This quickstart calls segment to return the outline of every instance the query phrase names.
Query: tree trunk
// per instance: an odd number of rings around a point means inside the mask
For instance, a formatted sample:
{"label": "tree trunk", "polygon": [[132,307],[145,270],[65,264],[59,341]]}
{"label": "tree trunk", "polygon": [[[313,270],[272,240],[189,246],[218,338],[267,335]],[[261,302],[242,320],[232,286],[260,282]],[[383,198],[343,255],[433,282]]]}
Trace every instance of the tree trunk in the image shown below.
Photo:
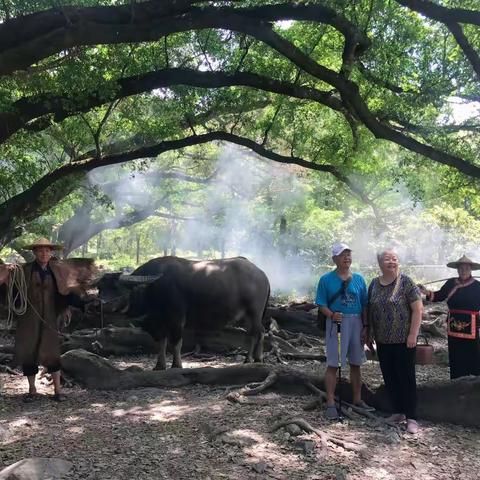
{"label": "tree trunk", "polygon": [[139,265],[140,261],[140,235],[137,234],[136,239],[136,264]]}
{"label": "tree trunk", "polygon": [[96,246],[97,254],[97,258],[99,258],[101,257],[102,243],[102,232],[99,232],[96,239]]}

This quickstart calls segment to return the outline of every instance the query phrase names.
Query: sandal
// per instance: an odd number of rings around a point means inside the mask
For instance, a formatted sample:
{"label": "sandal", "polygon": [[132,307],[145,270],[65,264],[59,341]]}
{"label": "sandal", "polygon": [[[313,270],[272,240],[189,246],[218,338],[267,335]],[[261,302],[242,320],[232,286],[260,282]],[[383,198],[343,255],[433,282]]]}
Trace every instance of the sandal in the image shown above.
{"label": "sandal", "polygon": [[336,406],[332,405],[334,406],[327,406],[327,407],[324,414],[325,418],[329,420],[336,420],[340,417],[339,416]]}
{"label": "sandal", "polygon": [[362,400],[358,403],[354,404],[354,406],[366,412],[374,412],[376,409],[373,407],[367,404],[365,401]]}

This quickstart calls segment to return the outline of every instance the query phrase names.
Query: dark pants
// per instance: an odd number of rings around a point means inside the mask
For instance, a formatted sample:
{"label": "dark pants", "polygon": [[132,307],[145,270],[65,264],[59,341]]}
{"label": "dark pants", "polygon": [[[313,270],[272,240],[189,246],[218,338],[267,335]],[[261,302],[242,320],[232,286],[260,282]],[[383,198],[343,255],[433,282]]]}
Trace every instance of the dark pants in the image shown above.
{"label": "dark pants", "polygon": [[480,341],[478,338],[472,340],[453,337],[449,336],[448,341],[449,354],[450,374],[451,379],[469,375],[480,376]]}
{"label": "dark pants", "polygon": [[416,405],[417,401],[416,388],[415,365],[415,358],[416,348],[407,348],[406,344],[378,344],[378,356],[385,385],[393,405],[395,413],[403,413],[409,419],[416,419]]}

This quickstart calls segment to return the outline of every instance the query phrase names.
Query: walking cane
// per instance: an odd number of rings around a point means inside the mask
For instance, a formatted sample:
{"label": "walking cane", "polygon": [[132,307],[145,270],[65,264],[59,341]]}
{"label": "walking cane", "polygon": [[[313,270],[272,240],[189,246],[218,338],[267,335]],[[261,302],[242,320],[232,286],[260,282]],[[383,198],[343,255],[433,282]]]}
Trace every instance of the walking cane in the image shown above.
{"label": "walking cane", "polygon": [[339,404],[338,415],[339,421],[343,420],[342,410],[341,385],[342,378],[341,369],[342,365],[341,350],[341,322],[337,322],[337,333],[338,355],[338,400]]}

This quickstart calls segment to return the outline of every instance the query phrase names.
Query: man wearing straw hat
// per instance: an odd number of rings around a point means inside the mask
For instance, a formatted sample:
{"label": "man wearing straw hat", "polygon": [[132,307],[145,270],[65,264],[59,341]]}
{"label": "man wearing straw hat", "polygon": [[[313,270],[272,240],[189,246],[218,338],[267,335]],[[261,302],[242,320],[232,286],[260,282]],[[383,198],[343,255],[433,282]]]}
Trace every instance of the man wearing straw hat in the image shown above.
{"label": "man wearing straw hat", "polygon": [[469,375],[480,375],[480,342],[479,335],[480,325],[479,321],[480,299],[480,283],[472,277],[472,270],[480,270],[480,264],[475,262],[464,255],[458,260],[448,263],[447,267],[457,269],[458,277],[449,279],[438,292],[429,291],[422,285],[418,286],[429,301],[436,302],[446,301],[449,309],[447,323],[450,373],[451,379]]}
{"label": "man wearing straw hat", "polygon": [[62,401],[60,381],[60,351],[58,326],[59,320],[65,313],[69,304],[84,305],[77,295],[81,293],[79,278],[82,274],[86,278],[89,274],[85,275],[86,271],[93,272],[91,259],[84,259],[80,262],[64,261],[57,261],[52,258],[52,252],[63,249],[61,245],[54,244],[45,238],[40,238],[33,243],[24,247],[33,251],[35,260],[20,267],[10,265],[3,267],[0,273],[0,283],[7,282],[14,282],[15,268],[21,268],[25,281],[16,285],[18,294],[26,301],[24,313],[15,315],[16,323],[15,356],[17,364],[21,365],[24,374],[28,380],[29,389],[28,394],[24,397],[24,401],[32,401],[38,396],[34,380],[40,365],[44,366],[52,378],[54,389],[53,400]]}

